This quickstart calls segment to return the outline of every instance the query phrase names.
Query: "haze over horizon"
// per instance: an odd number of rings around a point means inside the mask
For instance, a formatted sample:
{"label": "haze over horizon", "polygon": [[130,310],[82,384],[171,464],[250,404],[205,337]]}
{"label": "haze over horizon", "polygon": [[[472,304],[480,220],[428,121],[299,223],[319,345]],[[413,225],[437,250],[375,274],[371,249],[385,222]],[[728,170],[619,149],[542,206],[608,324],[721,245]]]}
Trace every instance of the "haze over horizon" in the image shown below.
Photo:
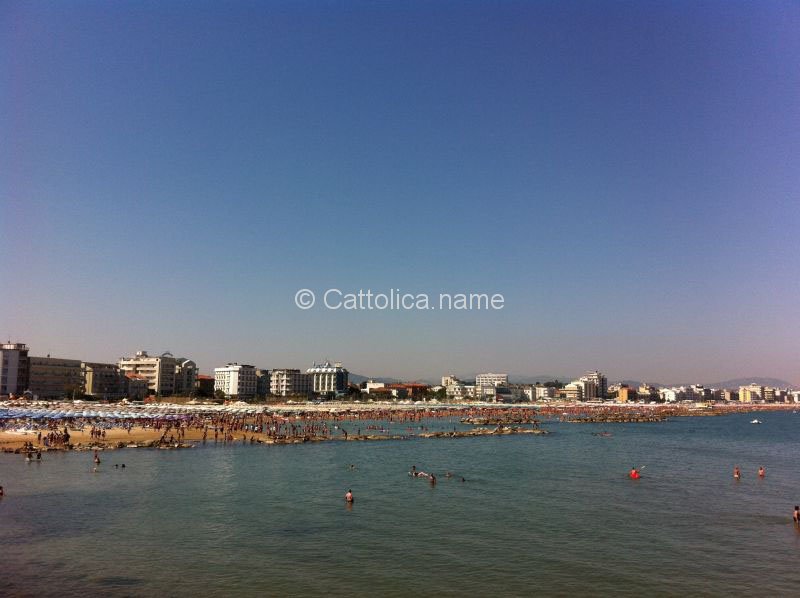
{"label": "haze over horizon", "polygon": [[[529,375],[601,370],[611,379],[710,381],[756,376],[782,378],[799,385],[800,298],[800,5],[793,3],[663,2],[454,3],[160,2],[110,3],[0,2],[0,168],[0,220],[5,256],[0,262],[0,337],[29,344],[32,354],[110,362],[141,349],[192,357],[204,373],[232,361],[268,368],[300,367],[328,358],[359,374],[433,380],[447,373],[498,371]],[[295,292],[326,290],[425,293],[501,293],[505,308],[494,311],[356,311],[296,308]]]}

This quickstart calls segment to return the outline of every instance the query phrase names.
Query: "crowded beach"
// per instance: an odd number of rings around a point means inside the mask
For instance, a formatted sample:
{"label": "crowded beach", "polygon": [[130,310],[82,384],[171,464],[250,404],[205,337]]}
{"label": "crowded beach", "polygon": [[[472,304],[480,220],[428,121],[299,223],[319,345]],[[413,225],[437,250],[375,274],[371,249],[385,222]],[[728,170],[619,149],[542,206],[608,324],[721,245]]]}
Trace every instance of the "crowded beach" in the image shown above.
{"label": "crowded beach", "polygon": [[224,405],[155,403],[148,404],[9,401],[0,404],[0,451],[26,453],[59,450],[99,450],[125,448],[189,448],[198,444],[260,444],[264,445],[330,441],[401,440],[415,438],[458,438],[476,436],[519,434],[544,435],[549,432],[539,424],[547,421],[613,423],[656,422],[675,417],[724,414],[765,410],[792,409],[792,405],[601,405],[573,404],[525,405],[475,404],[465,405],[370,403],[342,403],[259,405],[238,403]]}

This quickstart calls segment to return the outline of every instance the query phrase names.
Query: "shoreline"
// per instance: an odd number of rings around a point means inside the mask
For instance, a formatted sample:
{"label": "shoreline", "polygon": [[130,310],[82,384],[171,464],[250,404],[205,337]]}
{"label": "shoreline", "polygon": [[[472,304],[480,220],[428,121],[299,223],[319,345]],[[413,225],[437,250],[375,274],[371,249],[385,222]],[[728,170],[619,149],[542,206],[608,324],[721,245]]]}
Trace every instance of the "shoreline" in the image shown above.
{"label": "shoreline", "polygon": [[[17,453],[29,451],[106,450],[129,448],[177,449],[194,447],[197,443],[218,445],[239,444],[296,444],[309,442],[351,441],[356,442],[523,434],[544,435],[549,432],[538,427],[541,418],[568,423],[594,423],[607,425],[666,421],[674,417],[716,416],[769,411],[797,411],[797,404],[689,404],[599,404],[570,402],[539,404],[459,404],[333,403],[314,404],[288,403],[272,405],[243,404],[215,405],[165,403],[141,405],[93,403],[7,403],[0,403],[0,439],[0,452]],[[457,417],[461,423],[474,427],[467,429],[430,430],[420,422]],[[390,433],[389,425],[403,426],[405,433]],[[386,422],[381,425],[368,425],[364,434],[361,428],[369,422]],[[7,417],[16,412],[27,414],[19,417]],[[60,437],[67,431],[66,444]]]}

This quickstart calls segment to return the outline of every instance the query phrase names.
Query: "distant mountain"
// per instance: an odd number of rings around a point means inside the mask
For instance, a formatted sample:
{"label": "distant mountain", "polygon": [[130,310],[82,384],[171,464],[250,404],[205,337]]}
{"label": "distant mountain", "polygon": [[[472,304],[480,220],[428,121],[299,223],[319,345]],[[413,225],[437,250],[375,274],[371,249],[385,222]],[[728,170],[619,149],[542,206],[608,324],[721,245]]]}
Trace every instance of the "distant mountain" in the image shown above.
{"label": "distant mountain", "polygon": [[349,372],[349,382],[353,384],[360,384],[369,380],[385,383],[396,383],[400,381],[395,378],[378,377],[370,376],[365,376]]}

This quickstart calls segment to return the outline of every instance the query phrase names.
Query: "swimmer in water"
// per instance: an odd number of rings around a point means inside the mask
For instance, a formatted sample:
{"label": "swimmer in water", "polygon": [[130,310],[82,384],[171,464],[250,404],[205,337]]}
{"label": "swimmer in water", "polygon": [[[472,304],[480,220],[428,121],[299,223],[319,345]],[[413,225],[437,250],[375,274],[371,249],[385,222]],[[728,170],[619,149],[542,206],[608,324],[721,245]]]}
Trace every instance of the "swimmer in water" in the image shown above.
{"label": "swimmer in water", "polygon": [[758,470],[758,475],[760,478],[764,478],[765,476],[765,470],[763,466],[760,466]]}
{"label": "swimmer in water", "polygon": [[739,480],[741,476],[740,468],[737,466],[735,466],[733,475],[734,479]]}
{"label": "swimmer in water", "polygon": [[352,503],[354,502],[354,498],[351,489],[349,489],[345,495],[345,501],[348,503]]}
{"label": "swimmer in water", "polygon": [[[795,506],[794,509],[793,516],[793,520],[796,525],[800,524],[800,506]],[[0,485],[0,496],[2,496],[2,488]]]}

